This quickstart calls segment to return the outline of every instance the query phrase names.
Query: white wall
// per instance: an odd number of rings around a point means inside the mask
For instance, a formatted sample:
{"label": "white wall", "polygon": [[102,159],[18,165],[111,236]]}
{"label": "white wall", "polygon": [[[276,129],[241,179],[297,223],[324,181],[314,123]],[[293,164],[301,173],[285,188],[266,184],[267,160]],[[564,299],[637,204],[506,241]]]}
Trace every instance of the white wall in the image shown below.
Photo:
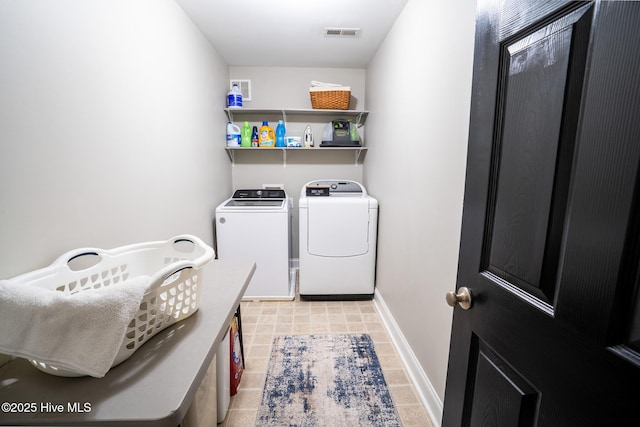
{"label": "white wall", "polygon": [[192,233],[212,244],[213,210],[231,189],[230,161],[214,142],[218,135],[224,135],[225,116],[221,109],[227,89],[228,67],[173,0],[35,0],[5,1],[0,2],[0,192],[0,278],[7,278],[49,264],[55,257],[72,248],[88,246],[108,248],[141,241],[167,239],[178,233]]}
{"label": "white wall", "polygon": [[[444,397],[452,313],[444,299],[446,291],[454,289],[455,285],[463,196],[472,70],[475,2],[466,0],[438,1],[409,0],[367,70],[367,108],[370,112],[367,124],[367,140],[370,148],[366,158],[365,182],[370,192],[380,199],[377,280],[377,288],[432,386],[440,405]],[[431,408],[437,417],[442,408]]]}

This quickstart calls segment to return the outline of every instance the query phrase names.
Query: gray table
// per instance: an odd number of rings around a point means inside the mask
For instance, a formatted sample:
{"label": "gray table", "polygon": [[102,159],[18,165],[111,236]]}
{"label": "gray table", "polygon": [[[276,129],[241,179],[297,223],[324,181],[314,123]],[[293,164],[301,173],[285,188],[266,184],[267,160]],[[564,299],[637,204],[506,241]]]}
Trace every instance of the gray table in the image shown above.
{"label": "gray table", "polygon": [[24,359],[15,359],[0,368],[0,405],[5,402],[22,403],[35,412],[13,413],[0,408],[0,425],[87,425],[176,427],[184,417],[226,331],[255,270],[255,262],[214,261],[204,268],[202,292],[198,311],[188,318],[160,332],[141,347],[126,361],[109,371],[104,378],[81,377],[77,378],[56,377],[39,371]]}

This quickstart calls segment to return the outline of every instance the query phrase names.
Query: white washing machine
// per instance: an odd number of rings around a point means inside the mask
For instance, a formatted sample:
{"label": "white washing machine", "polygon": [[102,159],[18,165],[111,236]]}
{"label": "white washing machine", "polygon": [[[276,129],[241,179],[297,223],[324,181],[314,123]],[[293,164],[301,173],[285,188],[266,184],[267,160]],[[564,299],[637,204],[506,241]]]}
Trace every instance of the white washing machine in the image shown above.
{"label": "white washing machine", "polygon": [[256,270],[243,297],[244,300],[261,299],[291,300],[295,297],[294,272],[291,265],[291,241],[290,237],[291,217],[291,202],[284,190],[266,189],[246,189],[235,191],[232,197],[225,201],[216,208],[216,235],[218,260],[252,260],[256,262]]}
{"label": "white washing machine", "polygon": [[309,182],[302,188],[299,203],[299,292],[302,297],[308,299],[368,299],[374,297],[378,204],[376,199],[368,195],[366,189],[358,182],[346,180],[319,180]]}

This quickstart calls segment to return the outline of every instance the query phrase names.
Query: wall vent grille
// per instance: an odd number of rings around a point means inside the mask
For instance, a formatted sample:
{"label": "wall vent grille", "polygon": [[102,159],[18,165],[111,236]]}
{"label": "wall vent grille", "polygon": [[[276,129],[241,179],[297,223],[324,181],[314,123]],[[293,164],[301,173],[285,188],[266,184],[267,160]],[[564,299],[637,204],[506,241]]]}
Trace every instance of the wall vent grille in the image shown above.
{"label": "wall vent grille", "polygon": [[247,80],[231,79],[230,82],[230,90],[233,86],[233,84],[237,84],[240,89],[242,93],[243,102],[246,101],[251,101],[251,80]]}
{"label": "wall vent grille", "polygon": [[352,28],[330,27],[326,27],[324,30],[324,35],[328,37],[342,37],[351,38],[359,36],[360,32],[360,28]]}

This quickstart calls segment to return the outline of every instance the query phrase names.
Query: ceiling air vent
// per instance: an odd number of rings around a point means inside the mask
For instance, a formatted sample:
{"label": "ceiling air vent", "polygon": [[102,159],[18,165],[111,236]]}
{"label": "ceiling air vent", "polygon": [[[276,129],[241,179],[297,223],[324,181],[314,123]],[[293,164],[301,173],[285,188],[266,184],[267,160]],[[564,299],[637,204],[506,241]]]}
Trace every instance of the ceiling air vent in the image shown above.
{"label": "ceiling air vent", "polygon": [[357,37],[360,32],[360,28],[351,28],[329,27],[325,27],[324,32],[325,36],[330,37]]}

